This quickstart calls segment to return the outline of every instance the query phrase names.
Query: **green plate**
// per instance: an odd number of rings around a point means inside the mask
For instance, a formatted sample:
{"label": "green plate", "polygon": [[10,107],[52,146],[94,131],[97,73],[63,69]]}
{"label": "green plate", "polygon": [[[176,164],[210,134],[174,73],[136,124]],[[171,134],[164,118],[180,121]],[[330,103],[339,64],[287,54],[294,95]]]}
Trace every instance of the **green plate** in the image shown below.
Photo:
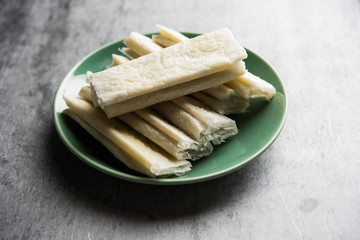
{"label": "green plate", "polygon": [[[276,96],[269,102],[258,100],[251,100],[250,107],[246,113],[237,115],[229,116],[236,121],[239,131],[237,135],[230,138],[224,143],[215,147],[214,152],[209,156],[194,162],[192,169],[186,176],[167,178],[150,178],[136,172],[126,167],[75,122],[61,112],[67,107],[62,97],[65,94],[77,94],[81,86],[85,85],[85,75],[86,71],[90,71],[95,72],[103,70],[112,62],[111,54],[115,53],[119,54],[118,48],[124,47],[123,39],[109,44],[100,48],[87,56],[74,66],[66,76],[59,87],[55,96],[53,110],[56,129],[60,137],[66,146],[79,158],[89,165],[107,174],[129,181],[147,184],[172,185],[186,184],[204,181],[224,176],[241,168],[264,152],[275,140],[279,134],[284,124],[287,110],[287,103],[285,89],[278,75],[272,67],[267,62],[251,51],[247,49],[248,57],[245,61],[249,71],[271,83],[277,90]],[[190,33],[182,33],[189,37],[194,37],[200,34]],[[145,34],[150,37],[153,34]]]}

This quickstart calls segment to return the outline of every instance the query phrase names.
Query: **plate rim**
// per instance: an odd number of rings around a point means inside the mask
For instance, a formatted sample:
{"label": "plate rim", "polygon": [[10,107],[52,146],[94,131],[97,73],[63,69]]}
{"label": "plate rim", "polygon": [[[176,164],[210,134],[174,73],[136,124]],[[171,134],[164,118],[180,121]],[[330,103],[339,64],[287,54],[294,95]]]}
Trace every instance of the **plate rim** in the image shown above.
{"label": "plate rim", "polygon": [[[60,121],[57,115],[56,107],[59,100],[63,96],[59,96],[61,91],[69,80],[71,74],[73,74],[78,67],[88,58],[94,54],[114,44],[123,42],[124,38],[120,40],[114,41],[104,45],[93,51],[88,54],[76,63],[67,73],[61,82],[55,93],[53,101],[53,116],[56,130],[61,140],[65,145],[75,156],[88,165],[108,175],[124,180],[137,183],[156,185],[181,185],[197,183],[212,180],[234,172],[245,166],[252,161],[256,159],[273,144],[280,134],[285,124],[288,110],[288,103],[286,89],[278,73],[272,65],[257,54],[244,46],[247,52],[249,52],[261,60],[269,66],[279,80],[278,84],[282,86],[284,99],[284,109],[279,126],[269,141],[251,156],[240,162],[226,169],[208,174],[195,177],[178,179],[179,178],[156,178],[137,176],[119,171],[111,169],[94,161],[78,150],[74,149],[71,143],[63,131],[60,126]],[[198,33],[186,32],[181,32],[182,34],[189,35],[202,35]],[[147,35],[160,34],[157,32],[144,34]]]}

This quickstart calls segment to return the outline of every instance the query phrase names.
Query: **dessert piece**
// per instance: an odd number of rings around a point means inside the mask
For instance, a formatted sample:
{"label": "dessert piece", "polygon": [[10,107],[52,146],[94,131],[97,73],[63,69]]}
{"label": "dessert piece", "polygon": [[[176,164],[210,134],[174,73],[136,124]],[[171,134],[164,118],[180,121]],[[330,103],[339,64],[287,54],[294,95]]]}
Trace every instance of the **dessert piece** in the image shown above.
{"label": "dessert piece", "polygon": [[235,40],[230,30],[225,28],[214,32],[202,35],[149,54],[129,62],[91,75],[91,85],[94,90],[96,102],[101,108],[139,96],[206,76],[225,70],[243,59],[247,56],[246,52]]}
{"label": "dessert piece", "polygon": [[[117,118],[159,146],[174,157],[180,160],[195,160],[210,154],[213,149],[212,145],[208,142],[201,143],[192,139],[179,129],[173,126],[162,117],[150,109],[143,109],[133,113],[128,113],[120,115]],[[79,96],[90,102],[92,101],[91,96],[91,88],[88,86],[83,86],[79,92]]]}
{"label": "dessert piece", "polygon": [[238,133],[238,129],[237,129],[235,121],[221,114],[218,114],[203,103],[191,97],[187,96],[183,96],[170,101],[180,107],[200,121],[205,124],[211,136],[211,142],[216,145],[221,143],[227,138]]}
{"label": "dessert piece", "polygon": [[[170,87],[162,89],[126,100],[118,103],[102,107],[104,111],[109,118],[115,117],[115,116],[129,112],[135,111],[152,105],[160,102],[170,100],[175,98],[181,96],[202,90],[212,86],[216,86],[231,80],[244,73],[245,71],[245,66],[242,61],[238,63],[224,71],[209,75],[195,80],[180,84]],[[95,107],[97,102],[93,100],[94,105]],[[94,97],[94,94],[91,95]]]}
{"label": "dessert piece", "polygon": [[112,68],[112,66],[116,66],[122,64],[123,64],[130,61],[131,60],[123,56],[115,54],[112,54],[113,61],[111,65]]}
{"label": "dessert piece", "polygon": [[177,43],[175,42],[170,40],[162,37],[161,35],[152,35],[152,41],[157,44],[163,47],[168,47],[173,45]]}
{"label": "dessert piece", "polygon": [[180,33],[179,32],[164,26],[157,24],[156,26],[161,36],[162,37],[166,39],[170,40],[176,43],[178,43],[184,41],[189,40],[189,38]]}
{"label": "dessert piece", "polygon": [[158,114],[150,108],[147,108],[134,112],[138,115],[167,136],[173,142],[179,147],[185,150],[182,150],[189,156],[185,159],[192,160],[196,160],[202,157],[210,154],[214,150],[210,142],[202,142],[196,141],[191,138],[184,132],[170,123],[165,118]]}
{"label": "dessert piece", "polygon": [[167,176],[172,175],[180,176],[190,171],[191,166],[190,162],[183,160],[177,160],[147,139],[131,129],[127,127],[119,121],[115,119],[108,119],[101,110],[93,107],[92,104],[81,98],[72,96],[64,96],[65,101],[69,108],[69,110],[65,110],[64,113],[68,114],[83,127],[93,136],[112,152],[115,156],[127,166],[139,172],[147,175],[151,177]]}
{"label": "dessert piece", "polygon": [[236,91],[239,94],[245,98],[249,99],[250,98],[260,98],[264,100],[270,101],[272,97],[276,94],[276,90],[275,89],[271,84],[249,72],[248,72],[244,74],[231,81],[226,83],[226,85],[230,87]]}
{"label": "dessert piece", "polygon": [[[208,105],[217,112],[223,114],[232,114],[244,112],[249,105],[249,101],[243,97],[231,88],[224,85],[219,85],[214,87],[208,88],[203,90],[204,94],[198,92],[194,92],[193,95],[196,98],[201,101],[206,101],[207,106]],[[147,42],[138,37],[139,38],[133,38],[133,43],[136,47],[141,52],[149,53],[148,49],[150,49]],[[167,37],[173,36],[176,37],[181,36],[186,37],[178,32],[174,30],[164,27],[168,30],[167,33]],[[160,40],[169,41],[175,44],[175,43],[168,39],[164,38],[160,35],[153,35],[153,40]],[[131,49],[133,48],[128,45]],[[146,38],[145,36],[142,37]]]}
{"label": "dessert piece", "polygon": [[191,96],[204,103],[209,106],[218,113],[227,115],[228,114],[236,114],[245,112],[246,110],[249,106],[249,100],[241,97],[231,98],[224,100],[220,100],[201,91],[202,92],[196,92],[191,94]]}
{"label": "dessert piece", "polygon": [[119,50],[119,51],[132,58],[133,59],[139,58],[141,55],[138,54],[129,48],[124,47],[120,49]]}
{"label": "dessert piece", "polygon": [[163,49],[162,47],[155,43],[149,38],[145,36],[142,34],[135,32],[131,32],[129,36],[124,41],[128,48],[129,48],[140,56],[142,56]]}
{"label": "dessert piece", "polygon": [[170,101],[166,101],[153,105],[152,108],[170,122],[179,128],[191,137],[197,141],[204,143],[204,142],[208,142],[212,140],[211,132],[211,128],[210,128],[204,123],[200,121],[189,113],[180,107]]}

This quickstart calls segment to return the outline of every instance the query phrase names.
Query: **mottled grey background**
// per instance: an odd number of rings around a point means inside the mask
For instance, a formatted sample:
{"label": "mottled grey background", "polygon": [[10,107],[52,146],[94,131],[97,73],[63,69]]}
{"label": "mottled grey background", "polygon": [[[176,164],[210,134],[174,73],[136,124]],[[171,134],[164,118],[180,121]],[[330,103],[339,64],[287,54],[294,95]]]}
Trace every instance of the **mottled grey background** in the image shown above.
{"label": "mottled grey background", "polygon": [[[0,15],[0,172],[0,239],[256,239],[360,239],[360,136],[360,104],[358,100],[360,89],[360,2],[356,0],[344,0],[314,1],[310,0],[240,1],[232,0],[214,1],[187,0],[131,1],[9,1],[1,0]],[[68,70],[85,55],[106,43],[126,37],[130,31],[153,32],[157,22],[182,31],[205,32],[228,26],[242,44],[272,63],[282,77],[288,93],[289,107],[287,122],[279,138],[257,161],[234,173],[213,181],[186,186],[166,187],[135,184],[104,175],[81,162],[61,142],[55,131],[52,116],[52,101],[56,90]]]}

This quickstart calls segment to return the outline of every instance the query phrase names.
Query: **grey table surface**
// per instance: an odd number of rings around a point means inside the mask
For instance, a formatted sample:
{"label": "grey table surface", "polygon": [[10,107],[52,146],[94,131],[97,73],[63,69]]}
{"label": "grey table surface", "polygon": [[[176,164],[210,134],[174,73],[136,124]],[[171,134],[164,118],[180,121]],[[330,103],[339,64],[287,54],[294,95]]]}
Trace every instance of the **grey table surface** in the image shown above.
{"label": "grey table surface", "polygon": [[[39,1],[2,1],[0,9],[0,168],[0,239],[360,239],[360,123],[360,104],[358,100],[360,89],[360,2],[356,0],[312,1],[308,0],[242,1],[231,0],[217,1],[183,0],[129,1]],[[207,32],[226,26],[232,30],[239,42],[268,60],[278,71],[287,90],[289,105],[287,121],[281,134],[275,143],[253,163],[227,176],[204,183],[174,187],[141,185],[117,179],[98,172],[75,157],[62,143],[55,130],[52,115],[52,101],[58,86],[69,69],[84,56],[106,43],[126,37],[131,31],[154,32],[156,22],[182,31]]]}

